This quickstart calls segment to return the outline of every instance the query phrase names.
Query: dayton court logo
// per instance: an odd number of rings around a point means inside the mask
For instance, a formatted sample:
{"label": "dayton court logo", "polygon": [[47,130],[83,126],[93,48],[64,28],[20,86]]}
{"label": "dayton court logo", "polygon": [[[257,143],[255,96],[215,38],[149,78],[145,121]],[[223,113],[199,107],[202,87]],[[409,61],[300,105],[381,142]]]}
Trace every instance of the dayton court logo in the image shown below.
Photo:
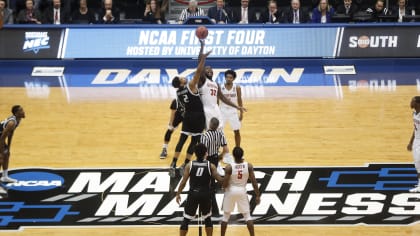
{"label": "dayton court logo", "polygon": [[[175,200],[175,192],[180,182],[180,178],[170,178],[166,168],[138,168],[134,169],[22,169],[10,171],[10,176],[20,180],[16,183],[5,185],[9,194],[0,200],[0,230],[17,230],[25,227],[96,226],[137,226],[160,225],[178,225],[182,222],[183,208],[187,195],[188,185],[181,197],[184,202],[179,206]],[[267,167],[255,168],[255,172],[261,194],[261,203],[256,206],[252,192],[252,185],[246,186],[250,194],[252,214],[257,225],[354,225],[358,224],[377,225],[406,225],[413,224],[420,220],[420,193],[409,193],[408,189],[412,188],[417,182],[416,172],[412,164],[371,164],[364,167]],[[234,223],[244,223],[239,213],[234,213]],[[221,207],[224,193],[216,193],[216,199]],[[215,223],[220,221],[221,217],[213,217]]]}

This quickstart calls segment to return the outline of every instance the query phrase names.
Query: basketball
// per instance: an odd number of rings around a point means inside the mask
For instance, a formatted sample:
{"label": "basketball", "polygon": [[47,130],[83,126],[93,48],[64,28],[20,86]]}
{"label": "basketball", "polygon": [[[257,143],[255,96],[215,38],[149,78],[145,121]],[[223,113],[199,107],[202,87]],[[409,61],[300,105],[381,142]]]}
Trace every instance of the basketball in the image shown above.
{"label": "basketball", "polygon": [[205,39],[208,35],[208,29],[204,26],[199,26],[198,28],[197,26],[196,33],[195,31],[197,38],[201,39]]}

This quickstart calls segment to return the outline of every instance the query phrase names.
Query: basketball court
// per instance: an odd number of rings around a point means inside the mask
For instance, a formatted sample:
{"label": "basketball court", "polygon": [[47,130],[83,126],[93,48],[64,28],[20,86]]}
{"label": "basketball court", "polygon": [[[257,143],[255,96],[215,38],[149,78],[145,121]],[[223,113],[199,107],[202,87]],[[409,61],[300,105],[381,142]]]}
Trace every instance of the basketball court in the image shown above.
{"label": "basketball court", "polygon": [[[390,64],[377,67],[384,74],[374,77],[367,72],[359,77],[335,78],[333,85],[316,86],[262,87],[258,85],[244,85],[244,104],[248,111],[244,115],[242,133],[242,145],[245,151],[245,158],[257,168],[265,168],[277,170],[310,170],[315,171],[319,168],[353,168],[360,170],[372,164],[385,165],[390,168],[410,168],[410,181],[416,180],[413,176],[412,155],[406,149],[412,130],[411,112],[408,102],[419,92],[414,75],[409,82],[400,82],[400,78],[408,74],[387,73],[383,69]],[[155,171],[165,173],[171,161],[180,130],[174,132],[169,147],[169,157],[161,161],[159,157],[170,113],[169,107],[173,92],[171,87],[87,87],[70,85],[78,74],[67,74],[67,78],[60,77],[34,78],[24,73],[19,76],[0,76],[0,111],[2,119],[8,116],[12,105],[21,104],[26,112],[26,117],[16,131],[11,152],[10,175],[27,170],[42,172],[61,171],[72,171],[76,173],[102,171],[124,172],[132,170],[137,174],[141,171]],[[410,211],[401,223],[376,218],[377,212],[371,214],[365,224],[357,220],[344,223],[339,220],[298,222],[290,221],[291,215],[273,214],[259,215],[255,221],[257,235],[364,235],[405,235],[420,235],[419,217],[420,209],[419,197],[415,195],[410,197],[403,209]],[[12,230],[4,223],[10,213],[4,204],[0,216],[3,223],[1,234],[10,235],[105,235],[178,235],[179,225],[161,223],[159,216],[147,224],[141,223],[121,224],[114,220],[97,224],[52,224],[46,225],[34,223]],[[18,201],[30,205],[32,199],[39,198],[38,191],[20,191],[11,189],[8,197],[0,200],[16,206]],[[394,200],[389,200],[389,192],[369,189],[368,193],[380,198],[369,197],[363,201],[383,204],[382,212],[397,206]],[[227,235],[247,235],[246,225],[240,222],[228,226]],[[328,203],[319,209],[341,211],[340,207],[352,205],[347,202],[336,203],[324,199]],[[311,182],[305,190],[320,193],[324,191]],[[227,126],[225,132],[231,145],[234,141],[232,131]],[[198,235],[197,228],[193,222],[188,235]],[[406,194],[409,186],[405,186],[405,190],[393,191],[391,195]],[[354,187],[350,193],[366,193],[365,189]],[[213,235],[220,235],[220,226],[216,222]],[[373,205],[358,206],[358,210],[373,207]],[[10,82],[12,78],[22,77],[18,82]],[[25,212],[12,216],[17,220]],[[267,218],[273,219],[270,224],[264,223]],[[103,200],[111,192],[102,193]],[[176,212],[177,217],[182,216],[182,212]],[[363,214],[359,214],[357,219],[363,219]],[[180,160],[184,159],[185,147]],[[331,217],[336,214],[325,213]]]}

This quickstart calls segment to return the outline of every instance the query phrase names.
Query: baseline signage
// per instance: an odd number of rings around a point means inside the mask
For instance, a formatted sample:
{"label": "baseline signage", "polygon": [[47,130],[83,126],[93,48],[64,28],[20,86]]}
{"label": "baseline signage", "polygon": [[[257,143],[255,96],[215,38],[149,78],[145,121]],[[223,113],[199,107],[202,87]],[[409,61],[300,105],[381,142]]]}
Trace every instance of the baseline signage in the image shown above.
{"label": "baseline signage", "polygon": [[[167,168],[100,169],[42,169],[31,168],[10,171],[10,176],[19,180],[17,183],[10,183],[5,186],[8,190],[8,196],[3,196],[0,200],[0,230],[17,230],[23,227],[52,227],[124,226],[177,225],[181,224],[188,186],[181,196],[182,202],[179,206],[175,199],[175,193],[180,182],[180,177],[170,178]],[[418,183],[415,169],[412,164],[371,164],[364,167],[269,167],[254,168],[261,195],[261,203],[256,206],[251,183],[247,187],[251,204],[251,213],[257,225],[345,225],[407,225],[417,223],[420,215],[420,193],[409,193],[408,190]],[[242,217],[234,211],[233,224],[243,224]],[[216,198],[220,207],[223,199],[223,193],[217,193]],[[219,222],[220,217],[212,217],[215,223]]]}
{"label": "baseline signage", "polygon": [[357,58],[364,57],[420,57],[420,27],[406,27],[402,26],[398,27],[378,27],[345,27],[342,37],[341,44],[341,49],[337,57],[353,57]]}
{"label": "baseline signage", "polygon": [[[69,28],[66,36],[67,40],[63,53],[63,58],[142,58],[146,59],[155,58],[163,58],[167,59],[176,58],[195,58],[199,55],[200,44],[195,34],[195,27],[179,26],[175,28],[93,28]],[[206,51],[212,50],[211,57],[224,58],[270,58],[293,57],[334,57],[337,28],[295,28],[257,27],[253,26],[241,27],[216,27],[208,26],[209,34],[206,40]]]}
{"label": "baseline signage", "polygon": [[63,40],[63,30],[59,28],[28,28],[24,29],[20,28],[5,28],[0,31],[0,37],[1,41],[0,46],[0,59],[58,59],[61,51]]}
{"label": "baseline signage", "polygon": [[[212,50],[211,57],[223,59],[302,58],[389,58],[420,57],[420,26],[416,23],[398,26],[390,25],[367,24],[362,26],[346,25],[339,27],[334,25],[323,27],[310,24],[296,26],[274,25],[209,25],[209,35],[206,40],[206,51]],[[61,28],[57,27],[36,27],[26,28],[13,26],[4,27],[0,32],[0,59],[114,59],[189,59],[198,57],[200,44],[195,34],[196,25],[171,25],[159,26],[153,25],[129,26],[125,25],[120,27],[111,26],[103,27],[98,26]]]}

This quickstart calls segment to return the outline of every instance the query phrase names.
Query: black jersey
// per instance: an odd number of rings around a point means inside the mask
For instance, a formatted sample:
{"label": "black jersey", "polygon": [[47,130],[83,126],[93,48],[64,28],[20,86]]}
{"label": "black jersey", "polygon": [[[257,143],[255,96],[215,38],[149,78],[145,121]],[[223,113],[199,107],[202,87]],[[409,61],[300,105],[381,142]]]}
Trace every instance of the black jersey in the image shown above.
{"label": "black jersey", "polygon": [[185,109],[185,111],[190,112],[204,112],[203,105],[201,101],[199,93],[195,94],[189,89],[188,85],[178,89],[177,92],[178,101],[184,105]]}
{"label": "black jersey", "polygon": [[16,116],[13,115],[4,120],[0,122],[0,135],[1,135],[3,131],[8,123],[8,122],[13,120],[14,121],[16,125],[15,124],[15,128],[19,125],[19,121],[18,123]]}
{"label": "black jersey", "polygon": [[189,182],[190,186],[190,191],[199,191],[203,192],[210,191],[211,179],[212,179],[211,175],[210,162],[206,160],[202,160],[204,161],[191,161],[190,178]]}
{"label": "black jersey", "polygon": [[177,99],[173,99],[171,103],[170,108],[172,110],[176,110],[176,113],[182,114],[182,116],[185,110],[184,104],[182,103]]}

